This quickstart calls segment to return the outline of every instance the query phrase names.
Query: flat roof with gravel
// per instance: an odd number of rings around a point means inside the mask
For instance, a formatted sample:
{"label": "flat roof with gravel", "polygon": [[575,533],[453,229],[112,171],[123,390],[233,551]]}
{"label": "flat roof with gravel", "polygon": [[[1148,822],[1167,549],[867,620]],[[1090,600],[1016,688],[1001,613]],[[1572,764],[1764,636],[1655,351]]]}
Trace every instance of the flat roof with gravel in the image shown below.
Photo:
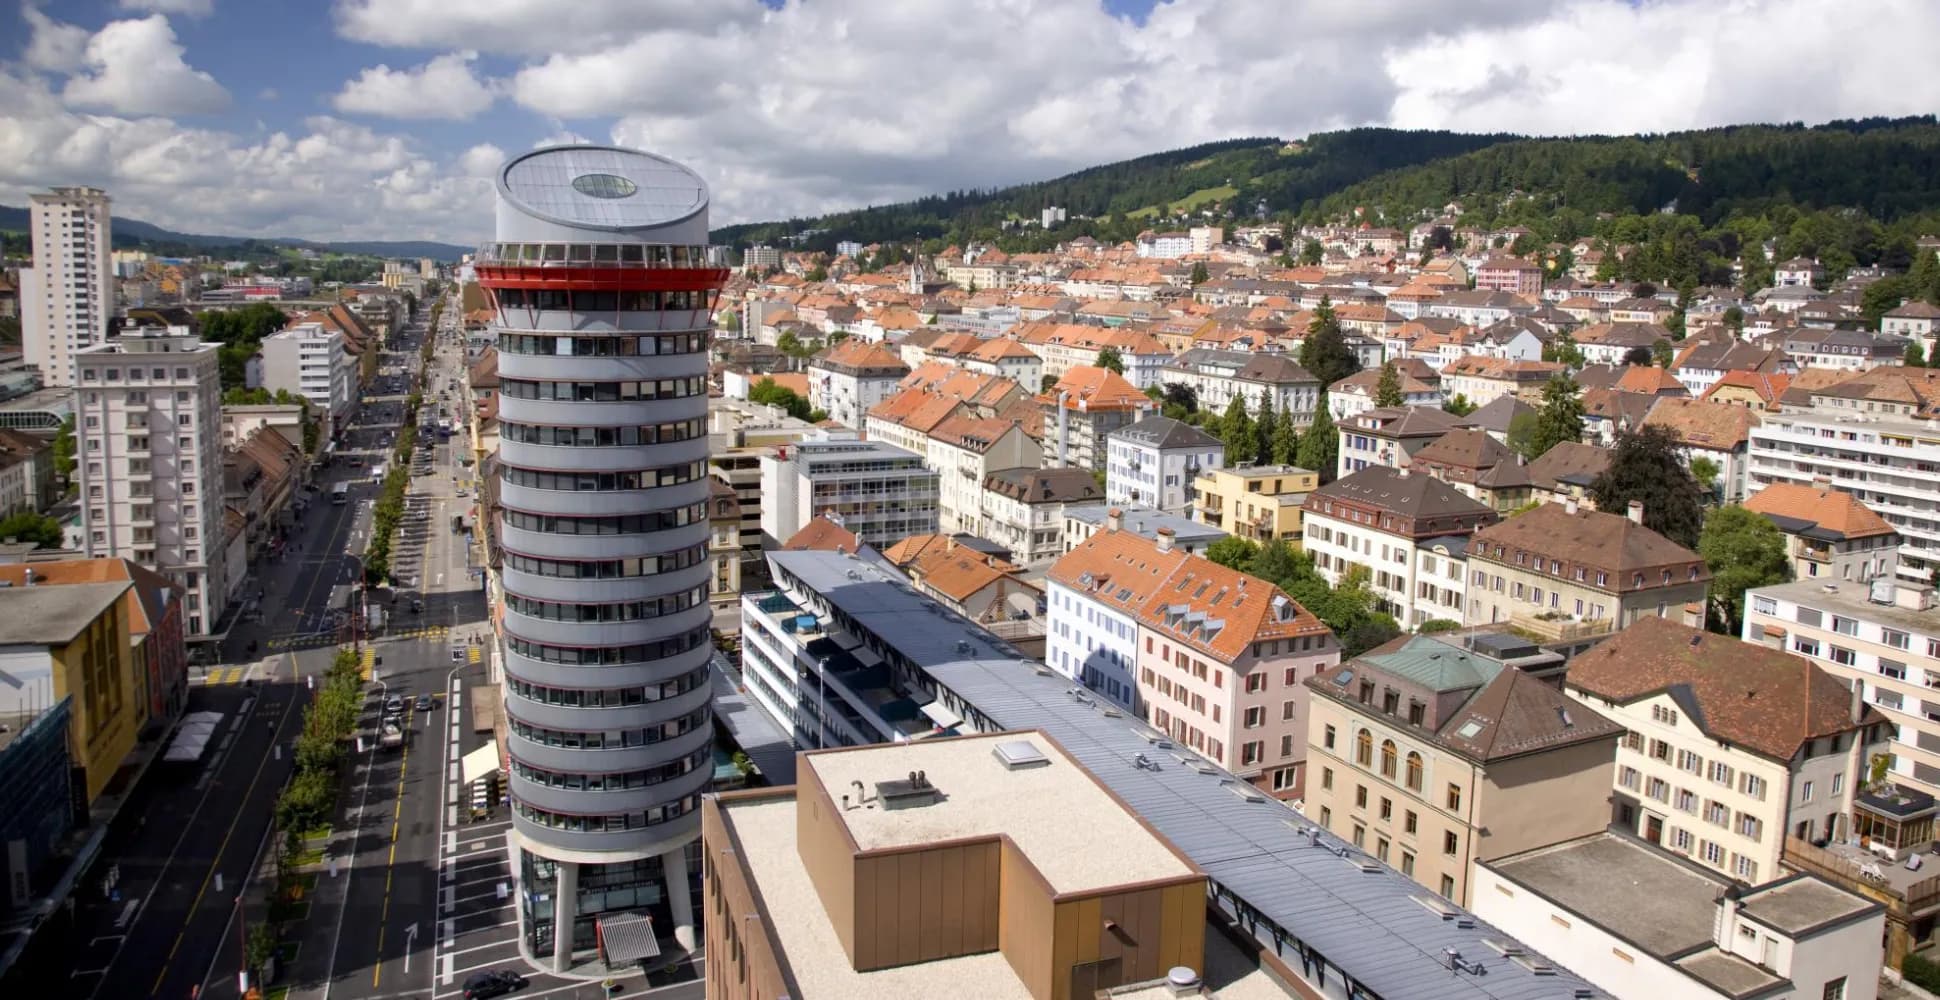
{"label": "flat roof with gravel", "polygon": [[[1059,894],[1193,874],[1192,869],[1170,846],[1138,821],[1050,739],[1037,732],[1012,732],[979,737],[922,741],[807,754],[804,759],[833,799],[852,793],[853,781],[861,781],[866,795],[873,798],[877,782],[900,779],[920,770],[940,794],[934,804],[885,810],[877,803],[839,812],[861,851],[1001,834],[1009,836]],[[1049,763],[1010,770],[992,752],[998,743],[1031,742]]]}

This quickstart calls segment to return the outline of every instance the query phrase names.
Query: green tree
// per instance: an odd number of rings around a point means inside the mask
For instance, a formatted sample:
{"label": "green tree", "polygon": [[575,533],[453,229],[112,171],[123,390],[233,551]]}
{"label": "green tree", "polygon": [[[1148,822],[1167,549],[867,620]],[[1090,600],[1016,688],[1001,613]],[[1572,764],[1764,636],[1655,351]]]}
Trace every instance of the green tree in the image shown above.
{"label": "green tree", "polygon": [[1303,244],[1298,263],[1303,266],[1319,265],[1324,260],[1324,252],[1321,243],[1314,239],[1309,239]]}
{"label": "green tree", "polygon": [[1199,408],[1196,390],[1191,385],[1180,383],[1164,383],[1163,388],[1163,402],[1169,406],[1177,406],[1189,413],[1197,412]]}
{"label": "green tree", "polygon": [[809,417],[811,410],[808,401],[792,390],[778,384],[770,377],[764,377],[749,389],[749,401],[782,407],[790,416],[805,420]]}
{"label": "green tree", "polygon": [[1624,366],[1649,366],[1655,364],[1655,357],[1651,348],[1643,345],[1638,345],[1627,350],[1620,360]]}
{"label": "green tree", "polygon": [[1293,413],[1289,412],[1281,415],[1273,430],[1268,463],[1280,465],[1295,465],[1298,461],[1302,432],[1296,424]]}
{"label": "green tree", "polygon": [[1323,390],[1317,402],[1313,421],[1300,438],[1295,464],[1302,468],[1316,472],[1322,483],[1331,482],[1336,476],[1339,436],[1329,412],[1327,394]]}
{"label": "green tree", "polygon": [[1204,283],[1209,280],[1209,273],[1206,264],[1202,261],[1194,263],[1189,275],[1189,283],[1195,287]]}
{"label": "green tree", "polygon": [[1675,350],[1669,340],[1659,340],[1650,345],[1650,349],[1653,361],[1660,367],[1666,369],[1670,368],[1675,359]]}
{"label": "green tree", "polygon": [[1346,342],[1344,331],[1328,297],[1323,296],[1310,323],[1306,338],[1302,342],[1298,359],[1301,366],[1318,379],[1323,390],[1358,372],[1361,367],[1357,356]]}
{"label": "green tree", "polygon": [[39,548],[59,548],[63,540],[63,530],[59,521],[53,517],[30,511],[21,511],[0,520],[0,539],[32,542]]}
{"label": "green tree", "polygon": [[828,278],[828,272],[826,268],[819,265],[805,272],[804,277],[805,281],[814,283],[825,282]]}
{"label": "green tree", "polygon": [[1584,413],[1580,395],[1580,388],[1573,378],[1558,373],[1544,386],[1543,404],[1537,415],[1536,425],[1529,441],[1529,452],[1523,454],[1526,459],[1531,461],[1545,454],[1558,443],[1580,441],[1582,436]]}
{"label": "green tree", "polygon": [[1125,373],[1125,367],[1121,352],[1116,348],[1109,345],[1098,350],[1096,361],[1096,367],[1104,368],[1121,375]]}
{"label": "green tree", "polygon": [[1645,525],[1683,546],[1696,546],[1703,520],[1703,492],[1679,457],[1679,445],[1669,430],[1657,424],[1618,434],[1607,469],[1592,481],[1588,493],[1598,509],[1622,515],[1632,501],[1642,502]]}
{"label": "green tree", "polygon": [[1907,345],[1903,358],[1903,364],[1908,367],[1925,367],[1927,363],[1920,341],[1912,338]]}
{"label": "green tree", "polygon": [[1572,369],[1580,369],[1584,364],[1586,359],[1567,331],[1558,334],[1554,342],[1543,347],[1542,360],[1561,363]]}
{"label": "green tree", "polygon": [[1225,446],[1226,464],[1239,465],[1252,456],[1257,445],[1257,431],[1253,420],[1247,410],[1243,396],[1235,394],[1220,420],[1219,435]]}
{"label": "green tree", "polygon": [[52,453],[56,474],[64,484],[69,483],[76,466],[76,441],[75,436],[76,418],[72,413],[64,418],[52,445]]}
{"label": "green tree", "polygon": [[1400,375],[1396,364],[1392,359],[1383,363],[1375,389],[1374,405],[1378,407],[1397,407],[1405,404],[1405,397],[1402,390]]}
{"label": "green tree", "polygon": [[1260,546],[1254,542],[1237,536],[1229,535],[1214,542],[1206,548],[1204,555],[1208,560],[1244,573],[1252,573],[1254,565],[1260,554]]}
{"label": "green tree", "polygon": [[1745,316],[1743,309],[1734,305],[1725,310],[1722,317],[1724,324],[1735,336],[1741,334],[1744,326]]}
{"label": "green tree", "polygon": [[1280,423],[1291,419],[1291,414],[1283,416],[1277,413],[1273,405],[1272,392],[1262,393],[1260,412],[1255,427],[1256,447],[1249,460],[1259,464],[1270,464],[1272,460],[1272,445]]}
{"label": "green tree", "polygon": [[1510,450],[1526,460],[1532,459],[1541,453],[1533,450],[1541,415],[1535,411],[1525,411],[1514,414],[1505,432],[1505,443]]}
{"label": "green tree", "polygon": [[1712,511],[1704,523],[1697,547],[1712,575],[1708,602],[1707,625],[1712,631],[1730,635],[1740,634],[1746,590],[1787,582],[1793,578],[1791,562],[1786,553],[1786,538],[1769,518],[1734,504]]}
{"label": "green tree", "polygon": [[1057,375],[1046,374],[1040,377],[1040,392],[1045,393],[1051,392],[1055,387],[1059,380]]}
{"label": "green tree", "polygon": [[1468,400],[1465,394],[1457,393],[1455,396],[1445,401],[1442,407],[1444,411],[1457,416],[1466,416],[1472,413],[1478,408],[1475,404]]}
{"label": "green tree", "polygon": [[1719,475],[1721,470],[1717,462],[1705,456],[1697,456],[1690,459],[1689,470],[1693,478],[1703,490],[1709,493],[1714,490]]}
{"label": "green tree", "polygon": [[1428,619],[1416,628],[1416,632],[1423,635],[1443,633],[1457,631],[1463,627],[1460,622],[1449,619]]}

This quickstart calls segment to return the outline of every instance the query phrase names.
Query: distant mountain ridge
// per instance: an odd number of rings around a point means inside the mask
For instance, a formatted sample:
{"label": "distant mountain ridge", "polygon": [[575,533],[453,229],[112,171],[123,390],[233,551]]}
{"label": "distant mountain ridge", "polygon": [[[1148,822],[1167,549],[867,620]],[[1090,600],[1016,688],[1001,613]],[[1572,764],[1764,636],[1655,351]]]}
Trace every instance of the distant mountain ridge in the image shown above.
{"label": "distant mountain ridge", "polygon": [[[233,247],[241,250],[268,245],[337,253],[385,257],[428,257],[442,261],[454,261],[477,248],[430,241],[317,241],[291,237],[267,238],[179,233],[144,221],[115,216],[112,221],[114,245],[118,248],[160,250],[167,247],[191,248],[197,253],[218,256],[216,250]],[[30,214],[28,208],[0,205],[0,231],[27,232],[30,226]]]}

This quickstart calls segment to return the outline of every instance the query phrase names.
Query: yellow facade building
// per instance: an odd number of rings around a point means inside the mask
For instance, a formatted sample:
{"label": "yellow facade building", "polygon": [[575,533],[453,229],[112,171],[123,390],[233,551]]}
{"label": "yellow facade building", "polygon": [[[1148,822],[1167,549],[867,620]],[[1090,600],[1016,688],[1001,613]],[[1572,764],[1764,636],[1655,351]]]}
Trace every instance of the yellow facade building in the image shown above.
{"label": "yellow facade building", "polygon": [[99,796],[133,747],[148,710],[147,677],[137,648],[133,645],[125,595],[133,584],[124,581],[49,586],[23,586],[0,589],[0,688],[0,711],[27,710],[73,697],[73,713],[69,733],[73,761],[83,772],[89,802]]}
{"label": "yellow facade building", "polygon": [[1193,480],[1196,493],[1195,518],[1204,524],[1220,528],[1235,536],[1262,543],[1278,539],[1299,546],[1302,536],[1302,507],[1308,494],[1319,488],[1317,472],[1286,465],[1215,469]]}

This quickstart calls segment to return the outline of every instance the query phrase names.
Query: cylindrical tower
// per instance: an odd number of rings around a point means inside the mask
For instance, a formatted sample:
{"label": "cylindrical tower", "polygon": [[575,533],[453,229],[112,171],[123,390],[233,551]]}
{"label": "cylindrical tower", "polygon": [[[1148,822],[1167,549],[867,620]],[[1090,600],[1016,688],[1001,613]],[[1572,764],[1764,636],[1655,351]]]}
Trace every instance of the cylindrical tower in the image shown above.
{"label": "cylindrical tower", "polygon": [[481,248],[474,264],[480,283],[495,300],[500,379],[500,478],[503,608],[501,631],[513,829],[520,856],[522,931],[532,952],[565,967],[575,951],[594,947],[594,924],[602,914],[644,910],[688,948],[693,947],[689,846],[698,846],[700,797],[712,775],[708,529],[708,340],[713,305],[728,271],[708,264],[707,188],[692,170],[652,154],[601,145],[541,148],[512,158],[497,174],[496,241]]}

